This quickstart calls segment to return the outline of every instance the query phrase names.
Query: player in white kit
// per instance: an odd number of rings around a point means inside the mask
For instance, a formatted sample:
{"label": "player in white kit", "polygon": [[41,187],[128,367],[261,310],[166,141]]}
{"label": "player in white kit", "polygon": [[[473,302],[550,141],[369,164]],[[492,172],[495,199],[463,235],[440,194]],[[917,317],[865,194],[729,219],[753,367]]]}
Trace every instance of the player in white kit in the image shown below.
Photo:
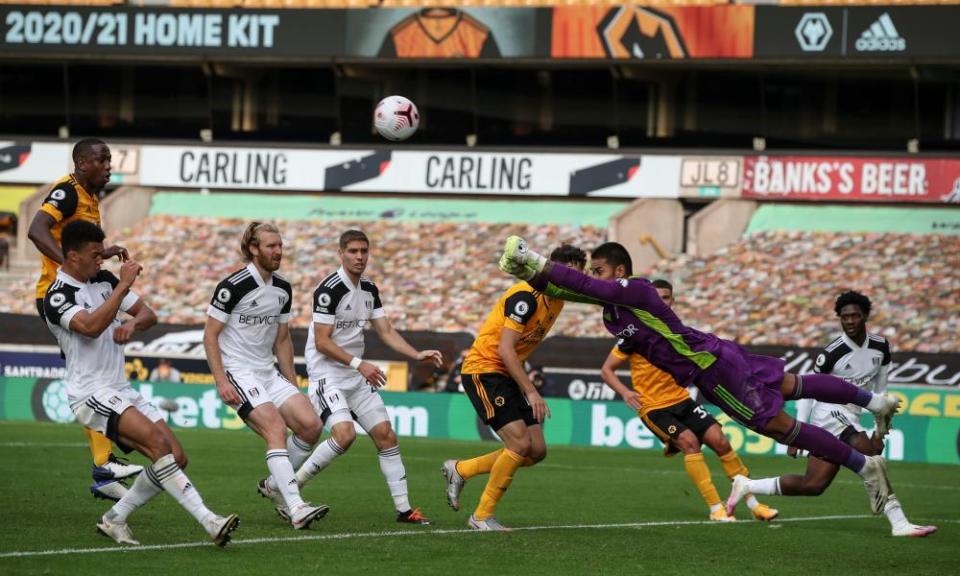
{"label": "player in white kit", "polygon": [[309,396],[316,411],[331,429],[331,436],[319,446],[297,473],[297,481],[303,485],[349,449],[355,439],[354,419],[368,433],[378,450],[380,467],[394,502],[398,523],[429,524],[418,508],[412,508],[409,502],[406,475],[397,439],[378,389],[386,383],[385,375],[376,365],[363,360],[365,325],[371,323],[383,342],[397,352],[414,360],[442,365],[442,354],[436,350],[418,351],[408,344],[386,318],[377,286],[363,275],[369,258],[369,240],[363,232],[349,229],[341,235],[339,242],[340,268],[320,282],[313,296],[313,321],[310,326],[305,354],[310,382]]}
{"label": "player in white kit", "polygon": [[[136,479],[128,491],[101,519],[97,526],[100,532],[123,544],[139,545],[126,523],[130,514],[161,492],[166,491],[199,522],[218,546],[225,546],[240,520],[234,513],[224,518],[208,510],[196,489],[183,471],[187,462],[183,449],[157,409],[132,388],[125,376],[123,347],[135,330],[145,330],[156,323],[156,315],[131,289],[142,267],[131,259],[122,263],[120,278],[102,269],[104,233],[95,223],[77,219],[63,228],[61,240],[63,263],[43,300],[45,319],[65,355],[66,373],[64,378],[71,407],[79,423],[104,435],[126,452],[136,449],[153,462]],[[121,310],[131,317],[122,322],[116,317]]]}
{"label": "player in white kit", "polygon": [[[835,302],[835,311],[840,320],[842,332],[816,359],[814,372],[833,375],[878,394],[885,393],[887,386],[887,376],[891,359],[889,343],[880,335],[867,332],[866,325],[872,306],[869,298],[855,291],[848,291],[840,295]],[[869,437],[859,421],[863,409],[853,404],[841,405],[821,402],[811,399],[801,399],[798,403],[798,421],[811,423],[831,433],[864,454],[881,454],[884,448],[883,438],[875,431]],[[805,474],[743,481],[739,475],[734,484],[734,492],[741,489],[757,494],[805,495],[815,496],[821,494],[831,483],[839,470],[838,466],[810,454]],[[908,521],[892,488],[882,509],[891,526],[893,536],[923,537],[936,532],[937,526],[918,526]],[[795,457],[799,454],[797,448],[788,447],[788,455]]]}
{"label": "player in white kit", "polygon": [[[278,229],[271,224],[252,222],[247,226],[241,241],[241,252],[249,264],[229,276],[218,284],[208,309],[204,335],[204,346],[208,362],[222,400],[235,409],[248,426],[266,441],[266,460],[275,488],[270,497],[283,502],[289,512],[285,517],[297,529],[304,529],[327,513],[328,507],[322,504],[315,506],[302,500],[293,469],[306,459],[322,431],[322,424],[295,383],[293,342],[289,331],[292,291],[290,283],[275,273],[282,260],[282,241]],[[259,488],[262,494],[267,481],[262,481]],[[294,434],[287,439],[287,426]],[[274,364],[274,352],[279,369]]]}

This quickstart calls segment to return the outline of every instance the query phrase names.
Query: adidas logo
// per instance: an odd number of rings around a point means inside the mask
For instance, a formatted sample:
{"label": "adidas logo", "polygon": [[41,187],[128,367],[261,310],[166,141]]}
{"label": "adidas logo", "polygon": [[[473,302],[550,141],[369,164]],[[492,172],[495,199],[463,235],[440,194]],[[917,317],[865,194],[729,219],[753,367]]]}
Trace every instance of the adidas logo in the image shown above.
{"label": "adidas logo", "polygon": [[891,18],[888,13],[884,13],[861,34],[860,38],[855,41],[855,49],[860,52],[901,52],[906,50],[906,40],[900,36]]}
{"label": "adidas logo", "polygon": [[348,311],[352,310],[352,308],[350,304],[347,304],[345,310]]}

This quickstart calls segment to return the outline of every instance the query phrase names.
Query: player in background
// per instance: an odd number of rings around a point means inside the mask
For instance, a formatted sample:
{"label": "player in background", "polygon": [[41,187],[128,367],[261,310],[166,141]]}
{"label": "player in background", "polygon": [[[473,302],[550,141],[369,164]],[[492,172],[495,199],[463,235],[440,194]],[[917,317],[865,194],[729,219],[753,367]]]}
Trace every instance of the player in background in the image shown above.
{"label": "player in background", "polygon": [[[867,332],[867,324],[872,306],[869,298],[855,291],[841,293],[835,303],[835,312],[840,319],[841,333],[817,358],[814,368],[815,372],[837,376],[863,389],[871,390],[875,393],[885,393],[887,386],[887,376],[891,359],[889,344],[881,335]],[[841,404],[805,399],[799,402],[797,420],[811,423],[824,429],[862,453],[869,455],[882,454],[884,446],[883,439],[876,431],[869,437],[860,424],[862,408],[854,404]],[[747,491],[763,494],[791,496],[814,496],[822,494],[832,482],[840,467],[812,453],[809,457],[805,475],[791,475],[753,480],[737,478],[734,482],[734,495]],[[936,532],[937,526],[918,526],[908,521],[896,496],[891,492],[884,503],[883,512],[890,523],[893,536],[923,537]],[[791,445],[787,454],[795,458],[800,451]]]}
{"label": "player in background", "polygon": [[[564,300],[547,296],[522,280],[508,289],[498,300],[484,322],[461,367],[461,384],[483,422],[493,428],[504,444],[503,448],[466,460],[448,460],[443,463],[442,472],[446,479],[446,494],[449,505],[455,510],[460,510],[460,494],[466,481],[481,474],[490,474],[478,505],[466,523],[470,528],[483,531],[509,531],[494,517],[496,507],[510,485],[518,468],[535,465],[546,457],[546,446],[542,424],[551,412],[524,368],[524,362],[546,336],[564,308]],[[552,252],[550,259],[582,270],[586,262],[585,252],[573,246],[563,245]]]}
{"label": "player in background", "polygon": [[[162,491],[166,491],[199,522],[218,546],[226,545],[239,522],[237,515],[221,517],[209,510],[183,470],[188,462],[183,449],[157,409],[146,401],[125,379],[123,345],[129,341],[134,331],[143,331],[156,323],[156,314],[131,289],[142,267],[128,258],[122,265],[119,278],[102,269],[104,232],[95,224],[81,219],[65,225],[61,233],[62,264],[43,301],[46,323],[64,352],[66,363],[65,383],[71,408],[80,423],[108,437],[127,452],[134,448],[153,462],[135,480],[129,490],[101,519],[97,526],[100,532],[123,544],[138,545],[126,523],[130,514]],[[132,319],[120,323],[117,317],[119,311],[125,311]]]}
{"label": "player in background", "polygon": [[[282,259],[283,245],[279,231],[273,224],[252,222],[246,228],[241,240],[241,253],[248,264],[218,283],[208,309],[203,341],[208,362],[221,399],[236,410],[245,423],[266,441],[266,464],[277,485],[275,497],[283,501],[290,512],[286,517],[296,529],[304,529],[327,513],[328,507],[323,504],[316,506],[302,500],[293,470],[309,456],[311,447],[319,438],[323,428],[307,401],[296,385],[293,345],[289,330],[292,290],[291,284],[277,273]],[[287,426],[294,432],[288,440]]]}
{"label": "player in background", "polygon": [[[44,320],[43,298],[56,276],[58,268],[64,260],[60,242],[63,227],[73,221],[84,220],[100,226],[99,195],[109,181],[111,166],[111,154],[108,146],[99,139],[84,139],[76,143],[72,151],[74,171],[53,183],[42,205],[34,217],[28,230],[28,237],[40,253],[42,269],[36,288],[36,302],[38,314]],[[96,497],[117,501],[126,493],[127,488],[120,480],[141,473],[142,466],[120,462],[113,454],[111,440],[87,427],[86,432],[93,460],[91,493]],[[127,257],[127,251],[121,246],[109,246],[103,251],[102,258],[118,257],[124,261]]]}
{"label": "player in background", "polygon": [[[671,375],[653,365],[640,354],[631,351],[628,343],[621,338],[607,357],[601,369],[603,380],[624,399],[625,403],[637,412],[647,427],[657,435],[664,444],[664,456],[673,456],[679,452],[683,452],[685,470],[708,506],[710,520],[720,522],[734,521],[734,517],[728,514],[711,477],[700,444],[706,444],[718,455],[726,474],[731,480],[738,475],[749,477],[748,470],[723,433],[720,424],[701,406],[692,399],[686,389],[679,386]],[[769,522],[777,517],[778,511],[758,502],[752,494],[746,494],[746,499],[753,518]],[[672,285],[664,279],[656,279],[652,284],[663,301],[672,308],[674,304],[674,293]],[[630,362],[632,389],[625,386],[616,374],[616,370],[625,360]]]}
{"label": "player in background", "polygon": [[[501,270],[527,280],[535,288],[564,299],[591,303],[603,306],[604,326],[659,368],[671,374],[680,386],[695,384],[705,397],[743,425],[787,445],[808,450],[835,464],[848,467],[863,478],[873,513],[880,514],[890,492],[882,456],[866,456],[821,428],[797,421],[783,410],[784,401],[809,398],[835,403],[854,403],[875,413],[879,433],[885,434],[899,404],[897,396],[869,392],[834,376],[824,374],[796,375],[784,372],[785,362],[781,359],[750,354],[735,343],[683,325],[678,317],[662,300],[651,283],[644,278],[631,278],[632,264],[629,254],[622,245],[612,242],[601,245],[594,251],[591,266],[595,279],[576,270],[551,262],[530,250],[523,239],[513,236],[508,239],[500,263]],[[735,491],[728,500],[727,513],[732,516],[737,502]]]}
{"label": "player in background", "polygon": [[[295,475],[301,487],[351,448],[356,436],[354,420],[365,430],[377,448],[380,467],[394,503],[397,522],[424,525],[431,523],[419,510],[410,504],[405,470],[397,438],[378,390],[386,384],[386,376],[376,365],[363,359],[365,345],[363,329],[371,323],[382,341],[395,351],[413,360],[431,363],[438,367],[442,365],[442,354],[436,350],[418,351],[408,344],[387,319],[378,288],[364,273],[368,264],[370,244],[368,237],[360,230],[348,230],[339,237],[340,268],[322,280],[313,293],[313,320],[309,328],[305,354],[309,378],[309,396],[316,412],[331,431],[331,436],[317,448]],[[284,513],[278,502],[279,513]]]}

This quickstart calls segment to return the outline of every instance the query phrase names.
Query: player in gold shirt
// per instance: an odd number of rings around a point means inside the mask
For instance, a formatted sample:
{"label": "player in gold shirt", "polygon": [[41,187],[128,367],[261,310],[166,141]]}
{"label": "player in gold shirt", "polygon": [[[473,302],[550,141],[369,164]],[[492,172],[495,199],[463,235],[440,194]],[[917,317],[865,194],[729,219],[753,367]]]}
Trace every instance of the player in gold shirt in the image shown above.
{"label": "player in gold shirt", "polygon": [[[111,155],[109,147],[99,139],[83,139],[74,146],[72,154],[75,171],[55,181],[30,225],[28,236],[41,254],[41,275],[36,287],[36,300],[38,313],[44,321],[43,301],[48,289],[55,279],[63,258],[60,243],[62,228],[69,223],[78,220],[85,220],[100,226],[99,195],[109,181],[111,166]],[[94,463],[93,470],[93,484],[89,489],[94,496],[118,501],[126,492],[126,487],[119,480],[138,474],[143,467],[119,462],[113,455],[111,441],[100,433],[86,428]],[[127,251],[119,246],[110,246],[103,251],[104,260],[116,256],[126,261]],[[123,328],[118,334],[129,339],[132,329]]]}
{"label": "player in gold shirt", "polygon": [[[544,419],[550,415],[549,409],[524,370],[523,362],[546,336],[563,309],[564,302],[546,297],[525,282],[520,282],[507,290],[499,299],[486,319],[461,368],[462,385],[481,420],[494,429],[505,447],[468,460],[447,460],[441,469],[447,481],[446,494],[448,502],[455,511],[460,509],[460,493],[466,480],[485,473],[491,474],[477,506],[467,523],[471,529],[487,531],[509,531],[494,518],[495,507],[511,483],[515,472],[522,466],[532,466],[546,457],[546,446],[542,426]],[[575,246],[563,245],[552,252],[550,260],[583,270],[587,255]]]}
{"label": "player in gold shirt", "polygon": [[[718,454],[726,474],[732,480],[735,475],[748,476],[748,471],[725,437],[719,424],[704,408],[692,400],[686,389],[678,385],[672,376],[656,367],[640,354],[629,349],[624,341],[620,339],[600,369],[605,382],[620,395],[629,406],[637,411],[646,426],[658,436],[664,444],[666,457],[683,451],[686,472],[698,489],[710,509],[710,520],[721,522],[733,521],[734,517],[728,515],[710,476],[700,445],[704,443]],[[778,511],[758,502],[751,494],[746,500],[754,518],[767,521],[775,519]],[[672,308],[674,302],[672,284],[659,278],[652,283],[662,299]],[[632,389],[625,386],[614,372],[626,360],[630,361]]]}

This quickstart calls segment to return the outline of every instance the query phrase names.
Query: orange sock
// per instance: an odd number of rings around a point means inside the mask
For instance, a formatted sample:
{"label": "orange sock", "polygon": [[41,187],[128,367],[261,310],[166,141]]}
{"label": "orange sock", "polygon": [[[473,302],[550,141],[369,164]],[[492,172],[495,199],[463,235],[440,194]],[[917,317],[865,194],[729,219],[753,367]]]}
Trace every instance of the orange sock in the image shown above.
{"label": "orange sock", "polygon": [[709,470],[706,464],[702,453],[697,453],[693,454],[686,454],[684,457],[685,468],[688,475],[698,489],[707,505],[711,507],[720,503],[720,497],[712,481]]}
{"label": "orange sock", "polygon": [[112,452],[112,442],[102,434],[88,428],[85,428],[93,460],[96,466],[102,466],[107,463]]}
{"label": "orange sock", "polygon": [[749,471],[737,454],[733,449],[727,453],[719,456],[721,463],[728,478],[732,480],[734,476],[741,475],[749,477]]}
{"label": "orange sock", "polygon": [[489,473],[503,449],[499,449],[471,459],[458,461],[456,465],[456,469],[459,475],[465,480],[472,478],[480,474]]}
{"label": "orange sock", "polygon": [[490,472],[490,477],[481,497],[479,504],[474,513],[474,517],[479,520],[484,520],[494,515],[496,506],[512,482],[514,473],[522,466],[524,458],[508,449],[504,448],[494,464]]}

